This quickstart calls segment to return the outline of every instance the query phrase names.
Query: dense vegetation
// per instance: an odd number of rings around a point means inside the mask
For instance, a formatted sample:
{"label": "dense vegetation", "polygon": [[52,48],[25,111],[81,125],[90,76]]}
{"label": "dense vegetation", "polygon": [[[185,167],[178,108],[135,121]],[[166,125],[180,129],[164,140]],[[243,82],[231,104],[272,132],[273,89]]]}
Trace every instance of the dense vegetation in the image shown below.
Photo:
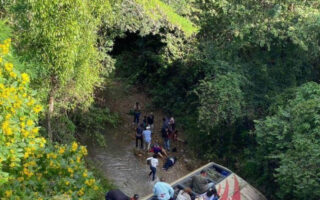
{"label": "dense vegetation", "polygon": [[[116,125],[118,116],[94,102],[94,91],[103,85],[107,76],[115,69],[114,75],[125,78],[132,84],[143,86],[153,99],[154,105],[177,117],[178,122],[187,134],[190,145],[201,158],[221,163],[241,174],[271,199],[320,199],[320,181],[319,104],[320,96],[319,76],[320,48],[320,5],[318,1],[302,1],[298,0],[282,1],[265,0],[261,1],[209,0],[85,0],[70,1],[66,0],[34,0],[30,1],[3,1],[0,5],[0,89],[0,143],[0,196],[5,198],[24,197],[46,199],[52,196],[65,195],[74,198],[97,199],[105,190],[87,169],[83,160],[86,150],[73,141],[82,135],[99,136],[103,122]],[[11,37],[14,48],[9,51],[10,41]],[[72,165],[79,168],[75,171],[70,170]]]}

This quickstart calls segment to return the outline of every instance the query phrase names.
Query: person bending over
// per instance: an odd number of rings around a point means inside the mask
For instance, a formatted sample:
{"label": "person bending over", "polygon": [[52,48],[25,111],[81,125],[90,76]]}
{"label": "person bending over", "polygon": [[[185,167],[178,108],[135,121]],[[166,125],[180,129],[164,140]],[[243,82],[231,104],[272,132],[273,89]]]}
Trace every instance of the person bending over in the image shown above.
{"label": "person bending over", "polygon": [[151,150],[153,152],[162,158],[164,158],[165,155],[167,157],[168,156],[167,153],[164,148],[161,147],[158,143],[157,141],[156,144],[154,144]]}

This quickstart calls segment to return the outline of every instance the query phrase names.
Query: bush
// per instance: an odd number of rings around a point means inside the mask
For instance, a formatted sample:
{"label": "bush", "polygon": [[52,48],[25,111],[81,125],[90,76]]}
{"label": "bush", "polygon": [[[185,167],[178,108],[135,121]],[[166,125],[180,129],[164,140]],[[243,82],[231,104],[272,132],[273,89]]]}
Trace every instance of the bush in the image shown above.
{"label": "bush", "polygon": [[10,44],[10,39],[6,39],[0,46],[0,152],[0,198],[9,199],[47,199],[54,196],[65,195],[66,198],[87,199],[96,199],[101,193],[100,181],[96,181],[91,172],[86,169],[83,157],[88,153],[84,146],[80,146],[75,142],[70,145],[65,145],[51,144],[44,138],[39,135],[39,127],[37,126],[38,114],[43,110],[42,106],[37,103],[36,92],[28,87],[30,80],[29,75],[25,73],[21,73],[14,68],[13,64],[7,61],[13,57],[9,52]]}

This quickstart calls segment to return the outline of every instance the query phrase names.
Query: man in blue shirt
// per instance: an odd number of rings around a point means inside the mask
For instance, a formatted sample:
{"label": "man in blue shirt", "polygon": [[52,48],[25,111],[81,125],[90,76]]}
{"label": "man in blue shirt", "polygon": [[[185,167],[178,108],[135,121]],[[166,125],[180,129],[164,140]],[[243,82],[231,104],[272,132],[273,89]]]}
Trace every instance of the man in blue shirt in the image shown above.
{"label": "man in blue shirt", "polygon": [[147,149],[147,151],[149,151],[151,143],[151,133],[149,125],[148,127],[147,125],[146,130],[144,130],[142,134],[143,134],[143,138],[145,143],[145,145]]}
{"label": "man in blue shirt", "polygon": [[157,198],[159,200],[168,200],[174,197],[174,191],[172,187],[167,183],[165,183],[163,178],[161,178],[160,181],[155,184],[153,188],[153,193]]}

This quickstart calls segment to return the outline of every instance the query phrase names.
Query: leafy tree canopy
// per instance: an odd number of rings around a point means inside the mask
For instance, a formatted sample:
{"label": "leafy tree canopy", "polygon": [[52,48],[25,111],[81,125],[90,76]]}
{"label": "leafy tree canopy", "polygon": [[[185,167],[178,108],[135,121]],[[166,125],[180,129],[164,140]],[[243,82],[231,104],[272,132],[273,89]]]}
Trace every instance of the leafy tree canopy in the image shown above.
{"label": "leafy tree canopy", "polygon": [[280,106],[278,111],[275,115],[267,117],[263,120],[256,121],[256,128],[257,140],[259,144],[259,150],[265,157],[268,162],[275,162],[278,164],[272,168],[272,172],[278,184],[277,196],[283,199],[293,198],[308,199],[318,199],[320,196],[320,186],[319,182],[320,174],[320,151],[319,153],[320,145],[319,139],[320,137],[320,85],[314,82],[310,82],[303,85],[297,89],[294,99],[290,100],[284,105]]}

